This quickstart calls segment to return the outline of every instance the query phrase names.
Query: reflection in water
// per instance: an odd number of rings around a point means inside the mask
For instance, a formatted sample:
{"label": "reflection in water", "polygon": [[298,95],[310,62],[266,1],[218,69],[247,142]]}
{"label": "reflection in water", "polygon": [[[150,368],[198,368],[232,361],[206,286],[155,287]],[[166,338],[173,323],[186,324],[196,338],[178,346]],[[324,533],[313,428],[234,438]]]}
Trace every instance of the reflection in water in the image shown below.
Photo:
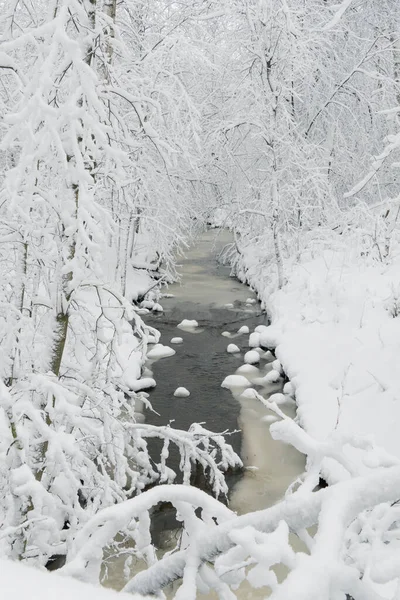
{"label": "reflection in water", "polygon": [[[281,382],[263,386],[260,380],[270,369],[271,353],[260,352],[261,360],[259,366],[243,365],[244,355],[249,349],[247,333],[266,320],[261,313],[253,292],[229,276],[229,269],[219,264],[215,257],[232,238],[229,232],[208,231],[202,235],[180,266],[181,282],[170,286],[168,292],[174,296],[162,299],[164,313],[146,319],[161,331],[163,345],[176,336],[182,337],[183,343],[174,346],[177,355],[148,364],[158,384],[149,398],[158,414],[145,411],[146,422],[159,425],[173,421],[174,427],[187,429],[192,422],[205,422],[206,427],[214,431],[241,429],[241,435],[232,436],[229,441],[241,456],[246,468],[239,482],[237,476],[227,480],[231,487],[230,508],[240,514],[265,508],[273,504],[283,496],[288,486],[304,469],[304,457],[292,448],[273,440],[269,432],[271,412],[255,399],[242,396],[243,389],[229,390],[221,388],[222,379],[235,372],[246,378],[265,398],[281,389]],[[108,559],[105,585],[119,590],[137,572],[145,567],[139,560],[126,566],[126,547],[120,557]],[[166,506],[154,522],[154,537],[160,544],[159,557],[176,546],[176,539],[180,534],[173,516]],[[245,583],[235,592],[239,599],[256,600],[269,596],[266,587],[256,591]],[[200,327],[187,330],[178,329],[177,325],[185,319],[196,319]],[[175,398],[173,393],[180,385],[190,390],[190,398]],[[233,337],[241,352],[232,354],[227,352],[227,346]],[[290,416],[294,416],[294,407],[282,405],[282,409]],[[279,580],[285,577],[285,569],[279,565],[276,570]],[[173,598],[177,584],[165,591],[167,598]],[[211,600],[217,598],[216,594],[203,595],[199,593],[198,598]],[[295,537],[292,542],[296,550],[302,547]],[[175,457],[173,468],[177,469],[179,457]]]}

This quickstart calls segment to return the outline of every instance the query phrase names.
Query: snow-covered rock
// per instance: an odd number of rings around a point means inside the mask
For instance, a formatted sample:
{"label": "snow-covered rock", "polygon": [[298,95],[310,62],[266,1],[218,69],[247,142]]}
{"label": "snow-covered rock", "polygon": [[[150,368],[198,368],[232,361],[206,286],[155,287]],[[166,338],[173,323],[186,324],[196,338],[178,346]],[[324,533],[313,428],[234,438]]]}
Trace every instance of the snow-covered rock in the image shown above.
{"label": "snow-covered rock", "polygon": [[176,326],[179,328],[183,330],[189,331],[193,331],[194,329],[198,327],[198,323],[196,320],[184,319]]}
{"label": "snow-covered rock", "polygon": [[260,345],[260,335],[258,332],[254,332],[250,334],[249,339],[249,347],[253,348],[261,346]]}
{"label": "snow-covered rock", "polygon": [[249,332],[249,327],[245,325],[244,325],[240,327],[237,333],[240,334],[248,334]]}
{"label": "snow-covered rock", "polygon": [[147,352],[147,357],[150,359],[156,359],[168,357],[173,355],[177,352],[175,350],[169,347],[162,344],[155,344],[152,348],[152,349]]}
{"label": "snow-covered rock", "polygon": [[268,326],[264,325],[259,325],[255,327],[254,331],[261,334],[262,333],[266,331],[268,331]]}
{"label": "snow-covered rock", "polygon": [[143,300],[140,305],[141,308],[144,308],[152,310],[154,308],[155,304],[156,303],[152,300]]}
{"label": "snow-covered rock", "polygon": [[293,397],[294,397],[295,393],[294,387],[292,382],[288,381],[290,382],[285,383],[284,387],[283,388],[283,393],[288,396]]}
{"label": "snow-covered rock", "polygon": [[249,350],[244,356],[244,361],[249,364],[255,364],[259,362],[260,360],[260,354],[255,350]]}
{"label": "snow-covered rock", "polygon": [[236,372],[239,374],[246,376],[255,376],[259,375],[260,372],[258,368],[251,364],[244,364],[239,367]]}
{"label": "snow-covered rock", "polygon": [[233,354],[238,353],[240,352],[240,348],[237,345],[233,344],[229,344],[227,347],[227,352]]}
{"label": "snow-covered rock", "polygon": [[263,382],[268,383],[273,383],[277,382],[280,378],[280,373],[274,369],[273,369],[267,373],[263,378]]}
{"label": "snow-covered rock", "polygon": [[245,388],[250,387],[251,384],[249,383],[248,379],[240,375],[228,375],[223,381],[221,385],[221,387],[229,389],[240,388]]}
{"label": "snow-covered rock", "polygon": [[260,345],[265,348],[274,348],[278,345],[279,333],[274,327],[270,326],[260,333]]}
{"label": "snow-covered rock", "polygon": [[179,337],[173,337],[172,339],[171,337],[170,343],[175,344],[181,344],[183,342],[183,338]]}
{"label": "snow-covered rock", "polygon": [[190,392],[187,388],[183,387],[178,387],[174,392],[174,396],[177,397],[186,397],[190,396]]}
{"label": "snow-covered rock", "polygon": [[130,388],[131,390],[136,392],[155,387],[156,386],[156,382],[153,378],[149,377],[143,377],[143,378],[136,381],[131,384]]}

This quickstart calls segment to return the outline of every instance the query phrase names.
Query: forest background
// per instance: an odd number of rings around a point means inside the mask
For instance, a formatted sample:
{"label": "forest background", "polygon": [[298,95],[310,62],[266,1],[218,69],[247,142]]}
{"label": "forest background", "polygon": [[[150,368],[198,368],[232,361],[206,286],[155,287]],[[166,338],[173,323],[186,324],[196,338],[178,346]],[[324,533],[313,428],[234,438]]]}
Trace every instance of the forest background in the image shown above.
{"label": "forest background", "polygon": [[[118,533],[135,538],[136,550],[152,567],[127,585],[127,592],[156,593],[168,582],[184,576],[175,598],[195,598],[197,586],[216,589],[221,598],[231,599],[238,578],[273,588],[273,598],[337,598],[399,598],[398,515],[400,443],[397,436],[399,389],[398,371],[400,294],[398,228],[399,212],[400,8],[396,0],[263,0],[152,2],[123,0],[1,0],[0,5],[0,472],[1,556],[43,567],[54,553],[68,555],[64,573],[98,582],[103,548],[110,546]],[[184,485],[197,462],[207,469],[216,495],[226,491],[222,471],[236,460],[223,438],[200,428],[185,432],[135,424],[135,404],[147,401],[142,391],[150,383],[141,377],[148,342],[159,335],[143,321],[138,308],[142,300],[155,304],[154,280],[175,281],[177,258],[207,223],[231,228],[236,239],[225,255],[236,275],[256,289],[273,322],[260,342],[274,349],[291,383],[298,407],[298,421],[282,418],[270,430],[307,455],[307,473],[280,505],[240,520],[219,502],[186,485],[169,487],[176,476],[167,465],[169,443],[181,451]],[[149,510],[159,499],[174,500],[187,529],[186,549],[158,562],[149,539]],[[156,466],[149,458],[146,438],[161,437],[165,448]],[[287,540],[290,528],[308,545],[309,555],[294,553]],[[291,574],[279,585],[270,567],[278,561],[287,564]],[[318,523],[318,534],[312,540],[305,528]],[[331,486],[314,492],[321,475]],[[155,481],[165,485],[140,493]],[[202,506],[202,520],[194,510]]]}

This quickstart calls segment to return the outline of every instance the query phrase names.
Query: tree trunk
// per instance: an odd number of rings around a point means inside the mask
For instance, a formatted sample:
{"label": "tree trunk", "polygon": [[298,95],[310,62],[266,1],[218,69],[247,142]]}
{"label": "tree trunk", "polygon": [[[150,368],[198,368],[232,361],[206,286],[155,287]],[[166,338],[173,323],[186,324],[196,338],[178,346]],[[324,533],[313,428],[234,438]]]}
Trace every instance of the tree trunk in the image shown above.
{"label": "tree trunk", "polygon": [[393,73],[396,89],[396,100],[398,105],[400,106],[400,41],[397,35],[391,34],[390,40],[393,45]]}

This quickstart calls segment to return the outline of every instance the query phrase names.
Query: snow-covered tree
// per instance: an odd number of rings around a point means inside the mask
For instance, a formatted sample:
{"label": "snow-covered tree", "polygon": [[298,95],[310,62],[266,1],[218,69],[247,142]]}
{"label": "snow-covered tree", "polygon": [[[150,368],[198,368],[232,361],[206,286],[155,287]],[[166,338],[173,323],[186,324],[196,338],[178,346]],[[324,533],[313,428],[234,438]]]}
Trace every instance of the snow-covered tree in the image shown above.
{"label": "snow-covered tree", "polygon": [[[240,462],[222,437],[195,426],[188,432],[135,424],[135,404],[148,402],[140,390],[154,382],[140,379],[149,333],[157,339],[159,333],[147,327],[126,298],[127,263],[135,258],[133,231],[154,236],[152,248],[168,260],[175,244],[183,242],[191,206],[187,199],[185,211],[180,198],[178,148],[170,136],[185,132],[189,145],[193,145],[193,118],[180,107],[181,123],[172,107],[172,95],[185,101],[186,93],[172,67],[145,78],[145,67],[138,69],[143,56],[131,57],[136,47],[118,29],[115,3],[90,0],[61,0],[48,7],[38,1],[30,6],[10,1],[2,18],[1,76],[5,75],[2,99],[5,112],[1,133],[2,184],[0,194],[1,260],[1,378],[1,486],[3,490],[0,509],[6,533],[1,540],[3,554],[44,563],[55,553],[64,553],[82,524],[102,507],[125,500],[159,479],[170,484],[176,475],[168,466],[169,444],[175,444],[181,454],[184,483],[189,483],[191,471],[197,463],[209,475],[215,494],[227,492],[221,471]],[[159,437],[165,442],[159,462],[150,459],[146,438]],[[126,26],[141,34],[127,4]],[[166,53],[165,61],[174,64],[174,55]],[[157,77],[167,82],[157,91]],[[168,116],[161,111],[170,106]]]}
{"label": "snow-covered tree", "polygon": [[[393,119],[398,91],[397,8],[390,2],[382,4],[373,0],[364,3],[344,2],[339,5],[322,0],[314,2],[278,2],[266,1],[226,6],[224,50],[218,64],[223,74],[223,91],[209,131],[213,158],[209,161],[210,170],[219,189],[220,203],[238,233],[232,255],[237,273],[246,278],[242,265],[248,261],[247,254],[257,252],[257,277],[261,276],[262,264],[271,264],[270,286],[282,286],[291,258],[299,258],[302,252],[313,244],[338,242],[338,235],[360,224],[364,217],[367,235],[359,234],[361,251],[368,252],[367,246],[374,246],[374,219],[366,208],[397,192],[396,172],[388,166],[387,154],[392,152],[395,165],[395,139],[389,138],[386,150],[382,151],[390,128],[382,112],[388,111],[388,117]],[[362,186],[362,206],[353,200]]]}

